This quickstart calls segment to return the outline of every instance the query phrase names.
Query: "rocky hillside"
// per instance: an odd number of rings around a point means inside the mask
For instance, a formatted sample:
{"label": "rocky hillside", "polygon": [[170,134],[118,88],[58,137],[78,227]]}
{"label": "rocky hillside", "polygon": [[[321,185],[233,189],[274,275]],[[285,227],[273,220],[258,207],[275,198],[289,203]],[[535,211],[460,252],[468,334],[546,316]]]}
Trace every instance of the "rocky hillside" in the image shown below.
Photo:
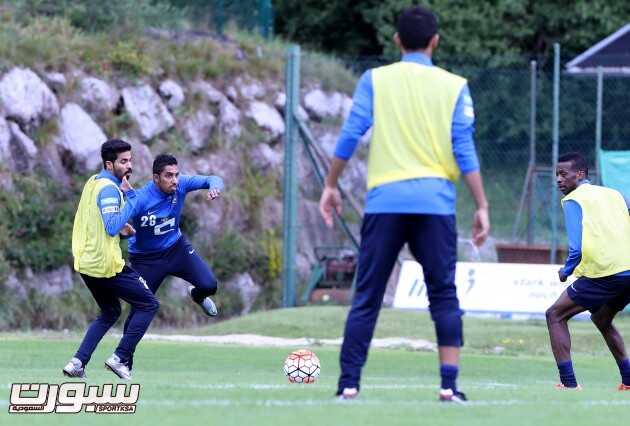
{"label": "rocky hillside", "polygon": [[[25,27],[9,20],[17,48],[5,53],[0,83],[0,328],[29,327],[69,327],[83,324],[95,312],[90,297],[71,267],[70,237],[74,212],[85,178],[100,169],[100,143],[113,136],[125,139],[133,145],[134,165],[133,183],[138,186],[150,179],[153,156],[166,151],[177,156],[183,174],[219,174],[226,182],[226,191],[221,201],[209,203],[200,195],[188,197],[183,229],[214,268],[222,284],[218,301],[225,316],[278,305],[280,292],[282,199],[281,188],[285,95],[283,91],[284,46],[237,34],[220,41],[204,34],[153,32],[122,41],[75,32],[64,21],[39,19]],[[309,124],[322,150],[330,155],[343,119],[353,104],[348,94],[355,78],[334,61],[315,54],[304,54],[301,117]],[[300,158],[300,231],[298,261],[300,278],[304,283],[314,260],[313,247],[325,244],[346,244],[342,236],[325,229],[316,209],[319,189],[309,162]],[[182,303],[186,287],[176,279],[161,288],[163,302],[158,324],[177,325],[205,321],[189,303]],[[365,163],[356,160],[346,175],[346,185],[363,192]],[[6,27],[0,37],[8,37]]]}

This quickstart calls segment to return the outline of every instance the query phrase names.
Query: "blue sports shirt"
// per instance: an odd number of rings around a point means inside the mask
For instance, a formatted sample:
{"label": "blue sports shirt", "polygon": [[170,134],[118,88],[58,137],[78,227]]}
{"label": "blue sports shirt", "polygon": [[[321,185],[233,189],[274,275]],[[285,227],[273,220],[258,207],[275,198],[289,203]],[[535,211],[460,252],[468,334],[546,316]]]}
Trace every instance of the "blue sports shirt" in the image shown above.
{"label": "blue sports shirt", "polygon": [[[127,191],[125,194],[126,203],[122,210],[120,209],[121,199],[119,190],[110,185],[108,185],[99,192],[97,199],[98,204],[107,234],[113,237],[119,233],[132,215],[137,204],[137,193],[133,190]],[[118,188],[122,184],[121,180],[107,170],[104,169],[98,174],[97,179],[108,179],[115,183]]]}
{"label": "blue sports shirt", "polygon": [[217,176],[198,176],[180,175],[176,191],[172,194],[163,193],[153,181],[149,183],[137,191],[138,202],[131,221],[137,233],[129,238],[129,244],[128,248],[130,253],[148,253],[165,250],[175,244],[181,236],[180,223],[181,213],[187,193],[201,189],[224,189],[223,180]]}

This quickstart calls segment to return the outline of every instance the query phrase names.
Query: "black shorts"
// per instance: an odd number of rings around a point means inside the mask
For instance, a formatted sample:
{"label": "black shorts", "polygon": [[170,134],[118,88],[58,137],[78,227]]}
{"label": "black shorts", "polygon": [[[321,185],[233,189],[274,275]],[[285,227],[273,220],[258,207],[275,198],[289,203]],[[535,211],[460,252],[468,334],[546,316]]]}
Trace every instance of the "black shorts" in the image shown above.
{"label": "black shorts", "polygon": [[594,313],[606,304],[615,311],[622,311],[630,302],[630,276],[624,276],[614,275],[605,277],[597,278],[580,277],[567,288],[567,294],[574,303],[581,306]]}

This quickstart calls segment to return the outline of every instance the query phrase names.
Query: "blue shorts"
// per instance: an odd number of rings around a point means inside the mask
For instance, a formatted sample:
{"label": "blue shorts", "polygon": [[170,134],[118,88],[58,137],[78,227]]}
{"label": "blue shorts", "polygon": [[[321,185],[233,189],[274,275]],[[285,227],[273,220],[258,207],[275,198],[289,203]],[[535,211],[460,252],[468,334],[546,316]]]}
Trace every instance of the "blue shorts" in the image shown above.
{"label": "blue shorts", "polygon": [[607,305],[615,311],[622,311],[630,302],[630,276],[611,275],[606,277],[596,278],[580,277],[567,288],[567,294],[574,303],[585,308],[593,313],[599,310],[602,306]]}
{"label": "blue shorts", "polygon": [[165,278],[170,275],[178,277],[193,285],[203,297],[215,294],[217,290],[217,281],[212,271],[208,265],[197,253],[191,245],[183,235],[173,246],[159,252],[143,253],[130,253],[129,258],[132,267],[145,279],[150,290],[155,294]]}

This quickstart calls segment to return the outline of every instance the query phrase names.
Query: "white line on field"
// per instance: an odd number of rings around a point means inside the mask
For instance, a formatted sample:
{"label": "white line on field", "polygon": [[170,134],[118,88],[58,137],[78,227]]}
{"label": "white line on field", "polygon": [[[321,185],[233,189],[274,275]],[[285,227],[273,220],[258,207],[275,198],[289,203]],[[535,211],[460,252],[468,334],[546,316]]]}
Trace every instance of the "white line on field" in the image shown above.
{"label": "white line on field", "polygon": [[[173,384],[163,385],[167,387],[214,390],[241,389],[266,390],[275,389],[297,389],[328,388],[328,385],[314,384],[302,386],[288,383],[286,384]],[[435,384],[363,384],[362,389],[386,390],[425,389],[436,389],[439,387]],[[471,383],[467,383],[465,389],[516,389],[520,387],[515,384],[483,382]]]}
{"label": "white line on field", "polygon": [[[446,406],[438,400],[392,400],[361,398],[351,401],[343,401],[332,399],[296,399],[288,400],[276,399],[254,400],[207,399],[185,400],[161,399],[141,399],[138,403],[139,405],[160,406],[248,406],[281,407],[328,406],[388,406]],[[477,407],[482,406],[505,406],[530,405],[534,406],[567,405],[567,400],[548,400],[543,402],[535,400],[528,400],[510,399],[508,400],[478,400],[468,401],[467,406]],[[570,403],[585,406],[630,406],[630,400],[586,400],[582,401],[573,401]],[[460,406],[455,404],[448,404],[448,406]]]}
{"label": "white line on field", "polygon": [[[316,406],[368,406],[372,405],[385,406],[423,406],[427,405],[436,406],[444,404],[436,400],[430,401],[398,400],[368,399],[359,399],[351,401],[341,401],[333,398],[323,400],[311,399],[283,400],[276,399],[254,400],[205,399],[187,400],[159,399],[147,399],[138,401],[139,406],[145,405],[168,406],[252,406],[275,407],[293,407]],[[484,401],[471,401],[466,405],[471,406],[507,406],[533,404],[538,404],[534,401],[516,400],[486,400]]]}
{"label": "white line on field", "polygon": [[[303,347],[324,345],[333,346],[340,346],[343,339],[285,338],[248,334],[233,334],[218,336],[171,335],[153,334],[149,333],[144,335],[143,339],[147,340],[194,343],[225,344],[264,347]],[[436,344],[427,340],[419,339],[413,339],[398,337],[390,338],[377,338],[372,340],[371,346],[378,348],[404,348],[416,350],[436,351]]]}

